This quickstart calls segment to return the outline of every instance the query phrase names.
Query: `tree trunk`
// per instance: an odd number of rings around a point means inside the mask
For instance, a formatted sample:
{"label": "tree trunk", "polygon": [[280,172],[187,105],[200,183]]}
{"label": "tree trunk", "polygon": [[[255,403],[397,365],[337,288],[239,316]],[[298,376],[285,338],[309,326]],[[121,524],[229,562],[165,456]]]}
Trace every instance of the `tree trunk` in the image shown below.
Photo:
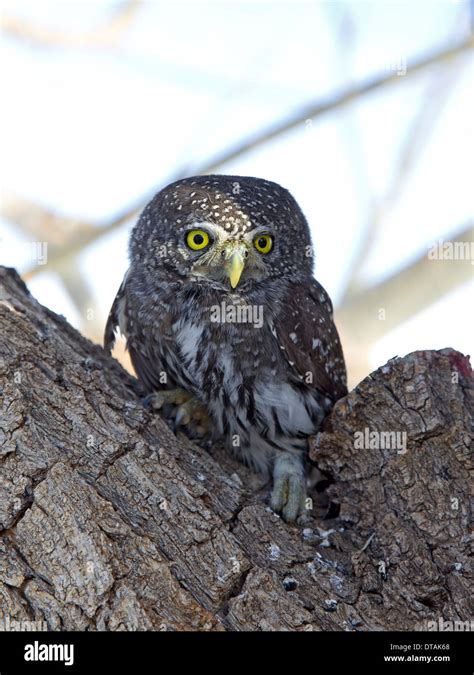
{"label": "tree trunk", "polygon": [[468,358],[453,350],[421,351],[394,359],[371,375],[336,405],[310,450],[324,477],[313,496],[314,507],[304,526],[288,526],[267,507],[269,486],[217,446],[208,451],[193,444],[181,433],[176,437],[160,416],[143,408],[136,381],[99,347],[82,338],[65,320],[37,303],[14,271],[0,267],[0,570],[0,615],[14,621],[46,621],[49,630],[409,630],[429,628],[428,621],[469,620],[468,559],[469,466],[473,381]]}

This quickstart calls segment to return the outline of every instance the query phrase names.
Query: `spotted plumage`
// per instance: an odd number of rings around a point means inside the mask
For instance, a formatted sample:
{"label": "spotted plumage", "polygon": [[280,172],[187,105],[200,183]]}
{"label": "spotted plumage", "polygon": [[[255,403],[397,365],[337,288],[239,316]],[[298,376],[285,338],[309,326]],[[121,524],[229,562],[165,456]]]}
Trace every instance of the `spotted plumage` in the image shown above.
{"label": "spotted plumage", "polygon": [[337,331],[333,322],[331,301],[322,286],[312,277],[313,259],[309,229],[302,211],[288,191],[273,182],[249,177],[211,175],[179,180],[158,193],[143,211],[130,239],[130,266],[112,307],[105,333],[105,347],[111,350],[117,326],[126,337],[131,359],[138,377],[149,392],[182,389],[205,406],[212,421],[214,438],[225,437],[231,449],[258,471],[273,472],[272,506],[291,522],[304,509],[305,495],[304,463],[308,436],[316,433],[334,402],[346,393],[345,365]]}

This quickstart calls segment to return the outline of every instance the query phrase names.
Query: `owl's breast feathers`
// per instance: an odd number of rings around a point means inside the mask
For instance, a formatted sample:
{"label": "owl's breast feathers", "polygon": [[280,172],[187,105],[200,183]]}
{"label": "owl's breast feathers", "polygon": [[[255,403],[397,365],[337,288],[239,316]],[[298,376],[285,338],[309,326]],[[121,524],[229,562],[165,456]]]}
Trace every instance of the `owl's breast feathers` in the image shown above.
{"label": "owl's breast feathers", "polygon": [[[179,386],[193,393],[206,403],[221,432],[233,431],[237,426],[240,434],[246,425],[254,426],[265,436],[313,434],[335,401],[347,393],[345,365],[337,330],[333,322],[331,301],[322,286],[313,279],[296,283],[277,284],[267,292],[261,290],[236,303],[236,296],[222,292],[211,292],[205,287],[182,285],[181,290],[163,281],[160,290],[150,295],[130,273],[125,278],[112,307],[105,331],[105,347],[110,350],[114,343],[114,333],[117,326],[126,337],[131,359],[138,377],[148,391]],[[254,310],[243,314],[235,311],[243,304]]]}

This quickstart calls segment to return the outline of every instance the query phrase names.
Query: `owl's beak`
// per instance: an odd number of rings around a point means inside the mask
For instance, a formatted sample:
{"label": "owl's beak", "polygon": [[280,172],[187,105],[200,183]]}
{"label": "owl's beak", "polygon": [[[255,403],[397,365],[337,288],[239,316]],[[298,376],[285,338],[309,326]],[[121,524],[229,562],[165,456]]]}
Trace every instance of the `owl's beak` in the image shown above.
{"label": "owl's beak", "polygon": [[231,258],[229,266],[229,277],[232,288],[235,288],[238,284],[245,264],[243,256],[240,252],[234,252]]}
{"label": "owl's beak", "polygon": [[246,248],[240,245],[238,248],[234,248],[226,265],[226,271],[230,281],[231,287],[234,289],[238,285],[245,265],[245,258],[247,254]]}

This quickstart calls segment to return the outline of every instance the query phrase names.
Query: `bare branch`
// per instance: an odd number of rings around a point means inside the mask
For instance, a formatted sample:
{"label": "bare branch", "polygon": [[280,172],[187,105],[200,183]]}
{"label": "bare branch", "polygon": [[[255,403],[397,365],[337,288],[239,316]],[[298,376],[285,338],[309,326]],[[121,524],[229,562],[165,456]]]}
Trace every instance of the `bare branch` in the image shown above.
{"label": "bare branch", "polygon": [[348,89],[325,100],[310,104],[283,120],[245,140],[234,147],[211,160],[202,173],[211,173],[224,164],[234,160],[261,145],[303,124],[305,120],[319,118],[330,112],[346,107],[369,94],[386,87],[404,82],[429,67],[437,64],[444,63],[463,55],[468,51],[474,48],[474,37],[471,36],[458,44],[438,51],[426,57],[416,60],[408,66],[406,74],[401,78],[396,72],[377,76]]}
{"label": "bare branch", "polygon": [[[191,175],[207,174],[219,170],[229,162],[297,126],[309,118],[316,118],[355,102],[372,92],[394,84],[399,83],[433,65],[454,60],[463,55],[474,47],[474,36],[456,45],[436,52],[427,57],[415,61],[408,69],[406,75],[402,78],[395,73],[376,77],[322,102],[315,103],[302,110],[297,114],[261,132],[205,163],[200,168],[184,167],[176,172],[166,183]],[[80,222],[68,245],[61,250],[50,252],[48,264],[54,267],[62,258],[78,252],[98,239],[138,216],[144,205],[156,192],[158,188],[146,198],[128,208],[103,227],[93,227],[88,223]],[[42,270],[33,266],[22,275],[24,279],[30,279]]]}
{"label": "bare branch", "polygon": [[[474,278],[474,267],[469,253],[474,245],[474,224],[470,223],[447,243],[455,251],[455,244],[462,244],[469,249],[468,254],[462,259],[452,259],[448,253],[442,251],[438,259],[431,259],[427,253],[419,257],[400,271],[396,272],[388,278],[372,287],[361,290],[341,305],[336,315],[338,323],[345,328],[345,332],[351,332],[353,340],[363,345],[365,349],[391,330],[415,315],[464,283]],[[382,320],[379,313],[381,309],[385,310]]]}
{"label": "bare branch", "polygon": [[374,198],[372,203],[363,235],[352,258],[352,264],[348,272],[346,290],[343,302],[362,289],[363,285],[360,278],[365,263],[369,258],[377,233],[383,225],[384,215],[398,203],[407,184],[414,168],[429,140],[439,118],[449,101],[451,93],[462,72],[462,68],[455,68],[446,67],[429,82],[418,110],[411,121],[400,149],[396,162],[391,182],[385,194],[380,198]]}
{"label": "bare branch", "polygon": [[61,261],[58,270],[61,282],[75,306],[81,318],[81,332],[87,337],[95,342],[101,342],[103,333],[104,319],[101,313],[97,311],[94,293],[87,279],[79,266],[79,258],[75,256],[68,260]]}
{"label": "bare branch", "polygon": [[90,224],[82,223],[77,219],[63,216],[28,199],[3,189],[1,203],[1,214],[4,219],[13,223],[20,227],[24,234],[36,241],[47,241],[50,246],[57,247],[67,246],[71,239],[72,233],[84,235],[86,230],[97,229]]}
{"label": "bare branch", "polygon": [[61,318],[34,300],[13,270],[0,269],[0,407],[1,411],[0,554],[0,614],[16,621],[45,621],[48,630],[231,631],[416,631],[438,625],[439,618],[467,622],[472,613],[469,603],[469,453],[473,384],[469,359],[455,350],[419,351],[386,364],[336,404],[317,438],[311,441],[310,456],[328,479],[311,492],[312,505],[303,525],[288,526],[268,509],[266,480],[253,474],[218,442],[208,451],[169,429],[160,413],[153,414],[142,405],[137,385],[103,349],[88,342]]}
{"label": "bare branch", "polygon": [[7,35],[27,42],[31,44],[46,47],[77,47],[81,48],[88,47],[109,47],[115,45],[130,25],[142,3],[142,0],[131,0],[121,4],[107,21],[95,29],[82,32],[76,32],[72,33],[54,30],[32,24],[22,19],[6,15],[0,16],[0,26]]}

